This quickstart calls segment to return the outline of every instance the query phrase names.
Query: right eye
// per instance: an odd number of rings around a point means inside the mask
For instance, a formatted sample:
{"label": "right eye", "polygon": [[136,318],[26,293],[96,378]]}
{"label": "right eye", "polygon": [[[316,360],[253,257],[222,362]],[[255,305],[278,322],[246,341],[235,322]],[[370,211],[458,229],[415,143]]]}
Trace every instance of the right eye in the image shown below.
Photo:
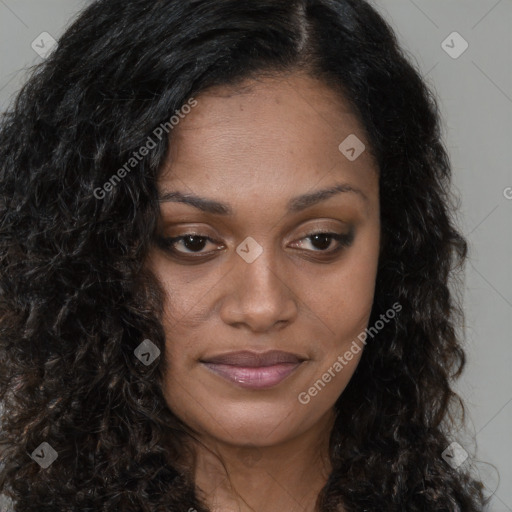
{"label": "right eye", "polygon": [[[189,233],[175,237],[159,237],[157,240],[159,246],[163,249],[174,254],[199,254],[203,255],[212,253],[214,251],[208,251],[205,253],[201,253],[208,241],[213,244],[217,244],[219,243],[207,236],[204,236],[193,233]],[[179,250],[178,247],[186,248],[186,250]]]}

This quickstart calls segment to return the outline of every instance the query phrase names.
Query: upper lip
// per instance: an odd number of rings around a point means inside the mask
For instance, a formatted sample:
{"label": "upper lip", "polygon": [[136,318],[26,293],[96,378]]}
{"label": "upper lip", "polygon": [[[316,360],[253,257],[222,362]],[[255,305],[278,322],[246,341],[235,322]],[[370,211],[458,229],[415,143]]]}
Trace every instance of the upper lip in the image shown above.
{"label": "upper lip", "polygon": [[271,351],[264,352],[240,351],[221,354],[202,359],[201,362],[206,363],[231,365],[235,366],[256,367],[269,366],[282,363],[301,363],[306,359],[293,353],[275,350],[269,350]]}

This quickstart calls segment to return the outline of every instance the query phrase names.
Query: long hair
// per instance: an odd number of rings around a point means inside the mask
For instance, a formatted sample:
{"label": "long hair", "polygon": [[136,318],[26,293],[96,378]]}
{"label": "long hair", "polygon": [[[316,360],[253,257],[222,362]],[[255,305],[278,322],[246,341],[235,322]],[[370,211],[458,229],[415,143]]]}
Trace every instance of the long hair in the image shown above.
{"label": "long hair", "polygon": [[[303,70],[325,82],[348,100],[362,122],[379,168],[382,244],[370,325],[397,301],[403,309],[369,341],[353,377],[335,404],[336,418],[330,441],[331,474],[317,501],[321,512],[337,510],[342,502],[348,511],[482,511],[484,487],[462,466],[454,469],[441,456],[451,442],[450,433],[465,406],[451,387],[466,363],[461,341],[462,309],[451,287],[464,263],[468,246],[454,224],[449,158],[441,140],[438,107],[434,96],[401,49],[391,28],[365,0],[97,0],[87,7],[60,38],[57,48],[33,72],[2,119],[0,134],[0,396],[2,404],[0,491],[12,498],[16,511],[208,511],[195,492],[191,469],[180,465],[187,428],[167,406],[162,391],[162,364],[144,366],[133,352],[146,338],[165,352],[161,288],[143,263],[153,240],[159,210],[156,181],[172,140],[171,116],[203,91],[214,85],[235,85],[248,78]],[[58,458],[45,468],[36,462],[39,452]],[[154,146],[146,157],[133,159],[138,149],[150,143]]]}

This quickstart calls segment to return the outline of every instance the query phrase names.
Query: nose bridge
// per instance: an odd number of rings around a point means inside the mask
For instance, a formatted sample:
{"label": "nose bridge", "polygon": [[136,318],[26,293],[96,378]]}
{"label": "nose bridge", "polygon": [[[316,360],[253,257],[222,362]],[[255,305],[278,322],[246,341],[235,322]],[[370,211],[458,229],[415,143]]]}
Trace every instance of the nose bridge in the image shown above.
{"label": "nose bridge", "polygon": [[[247,285],[242,287],[243,292],[249,291],[251,296],[259,293],[264,296],[271,294],[275,294],[282,283],[279,277],[275,257],[272,250],[268,248],[262,249],[261,253],[252,260],[245,260],[243,257],[239,263],[241,281]],[[252,252],[254,249],[250,249]]]}
{"label": "nose bridge", "polygon": [[278,321],[289,320],[295,312],[295,305],[290,285],[286,281],[285,276],[279,274],[280,266],[275,252],[269,245],[265,247],[249,237],[237,247],[235,265],[230,275],[231,280],[229,295],[225,300],[222,312],[226,323],[246,323],[254,329],[265,329],[270,327]]}

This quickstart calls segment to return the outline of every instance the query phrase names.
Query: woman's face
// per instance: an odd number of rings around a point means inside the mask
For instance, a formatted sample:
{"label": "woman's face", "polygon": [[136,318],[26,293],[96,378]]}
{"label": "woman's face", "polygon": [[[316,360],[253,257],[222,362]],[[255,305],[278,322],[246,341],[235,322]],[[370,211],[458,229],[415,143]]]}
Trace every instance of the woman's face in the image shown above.
{"label": "woman's face", "polygon": [[[367,146],[361,124],[338,95],[317,80],[296,73],[286,77],[246,83],[252,87],[242,92],[220,86],[197,96],[197,105],[174,129],[169,157],[158,184],[161,199],[160,242],[151,249],[149,264],[165,289],[166,370],[163,390],[170,409],[203,437],[235,445],[269,446],[289,440],[325,422],[360,361],[362,350],[332,370],[368,325],[373,300],[380,239],[378,172],[368,151],[364,151],[354,136]],[[337,192],[318,193],[337,186]],[[331,378],[317,384],[327,372]],[[311,233],[332,233],[331,237]]]}

